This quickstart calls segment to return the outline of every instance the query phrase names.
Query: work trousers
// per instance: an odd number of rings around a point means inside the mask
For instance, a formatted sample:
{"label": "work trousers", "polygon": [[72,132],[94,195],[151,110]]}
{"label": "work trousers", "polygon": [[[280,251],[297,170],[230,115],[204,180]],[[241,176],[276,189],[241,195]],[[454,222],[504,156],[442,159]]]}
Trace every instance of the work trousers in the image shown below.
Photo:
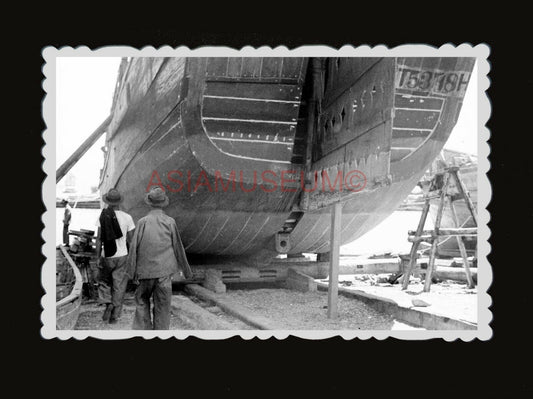
{"label": "work trousers", "polygon": [[[168,330],[170,326],[171,302],[172,297],[171,276],[148,279],[140,279],[135,295],[136,303],[136,310],[132,328],[135,330]],[[153,324],[151,317],[151,299],[153,296]]]}
{"label": "work trousers", "polygon": [[70,245],[69,244],[69,237],[68,232],[69,228],[69,224],[64,224],[63,227],[63,244],[66,246]]}
{"label": "work trousers", "polygon": [[100,303],[108,304],[112,304],[115,309],[114,313],[119,318],[121,312],[125,293],[128,281],[128,277],[126,273],[127,269],[127,256],[121,256],[123,257],[109,258],[103,258],[99,271],[98,283],[98,294]]}

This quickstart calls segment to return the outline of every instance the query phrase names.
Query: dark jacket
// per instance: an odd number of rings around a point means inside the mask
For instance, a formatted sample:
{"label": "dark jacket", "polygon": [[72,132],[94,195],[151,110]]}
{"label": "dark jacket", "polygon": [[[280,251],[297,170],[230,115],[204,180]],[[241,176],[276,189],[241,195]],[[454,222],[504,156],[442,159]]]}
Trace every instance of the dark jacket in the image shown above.
{"label": "dark jacket", "polygon": [[106,208],[102,210],[99,220],[100,221],[101,235],[101,240],[104,246],[104,250],[106,257],[111,257],[116,253],[117,249],[115,240],[123,236],[123,234],[118,221],[116,217],[115,211],[111,208]]}

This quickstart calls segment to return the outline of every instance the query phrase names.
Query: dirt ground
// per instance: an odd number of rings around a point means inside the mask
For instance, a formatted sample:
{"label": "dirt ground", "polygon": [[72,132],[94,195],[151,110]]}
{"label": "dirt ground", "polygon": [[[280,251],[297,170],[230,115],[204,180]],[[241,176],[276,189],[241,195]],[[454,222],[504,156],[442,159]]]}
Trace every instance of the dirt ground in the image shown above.
{"label": "dirt ground", "polygon": [[[77,322],[74,328],[76,330],[131,330],[132,325],[135,312],[135,302],[132,295],[128,295],[124,302],[122,314],[117,323],[111,324],[103,321],[102,317],[105,307],[95,302],[89,303],[83,305]],[[196,303],[200,305],[210,312],[235,326],[234,330],[244,330],[253,328],[240,320],[228,315],[219,308],[208,304],[196,298],[190,298]],[[198,329],[187,317],[181,317],[173,311],[171,315],[170,330],[193,330]]]}
{"label": "dirt ground", "polygon": [[[77,322],[74,328],[76,330],[131,330],[135,311],[135,304],[133,299],[127,299],[124,304],[122,314],[117,323],[111,324],[103,321],[102,318],[105,306],[96,303],[84,304]],[[190,330],[195,328],[193,326],[186,324],[178,317],[172,315],[171,317],[170,330]]]}
{"label": "dirt ground", "polygon": [[235,326],[234,330],[251,330],[255,328],[247,324],[241,320],[228,314],[221,309],[217,305],[212,305],[196,297],[189,297],[193,302],[199,305],[211,313]]}
{"label": "dirt ground", "polygon": [[91,303],[83,304],[81,310],[80,314],[74,329],[77,330],[127,330],[131,329],[135,311],[135,305],[132,299],[127,299],[124,304],[122,314],[117,323],[115,324],[110,324],[102,321],[102,317],[105,307],[106,306],[95,303]]}
{"label": "dirt ground", "polygon": [[392,316],[380,313],[359,301],[341,296],[338,303],[339,317],[334,320],[327,318],[327,293],[322,291],[304,293],[281,288],[270,288],[266,289],[246,290],[229,290],[225,295],[242,306],[291,330],[390,330],[399,325]]}
{"label": "dirt ground", "polygon": [[[392,316],[380,313],[359,301],[341,296],[339,296],[339,317],[334,320],[327,319],[327,293],[323,292],[304,293],[280,288],[264,288],[260,289],[242,289],[228,290],[226,296],[257,314],[268,318],[287,329],[298,330],[382,330],[411,329],[406,325],[395,321]],[[130,330],[135,312],[134,298],[130,297],[125,300],[121,317],[116,324],[108,324],[101,319],[105,307],[96,303],[84,304],[76,325],[75,330]],[[227,314],[218,308],[193,297],[193,301],[212,313],[234,325],[236,330],[254,329],[251,326]],[[192,330],[197,329],[178,314],[172,313],[170,330]]]}
{"label": "dirt ground", "polygon": [[[359,300],[338,295],[339,318],[332,320],[327,318],[327,292],[323,291],[304,293],[279,287],[255,288],[242,288],[237,285],[227,290],[225,297],[248,309],[253,313],[271,320],[285,329],[294,330],[408,330],[414,328],[394,319],[394,315],[382,314]],[[402,291],[399,284],[392,285],[383,281],[389,275],[341,275],[338,286],[350,289],[359,290],[393,300],[402,306],[413,307],[412,299],[421,299],[430,306],[416,308],[422,311],[444,315],[458,319],[477,322],[477,289],[467,289],[465,284],[449,281],[433,284],[429,293],[422,292],[423,282],[414,278],[406,291]],[[130,330],[135,312],[134,296],[130,293],[125,300],[122,316],[116,324],[105,323],[101,319],[105,306],[93,303],[84,304],[75,328],[77,330]],[[235,330],[255,329],[242,321],[226,313],[216,306],[191,296],[191,300],[221,319],[232,324]],[[172,313],[170,330],[193,330],[197,329],[191,319]],[[184,295],[178,291],[173,295]]]}
{"label": "dirt ground", "polygon": [[391,275],[387,274],[375,275],[363,274],[358,275],[343,275],[339,276],[339,286],[349,289],[365,291],[364,292],[393,300],[401,306],[408,307],[413,307],[413,299],[419,299],[430,305],[426,307],[416,307],[417,310],[445,316],[456,319],[477,323],[478,304],[477,295],[477,288],[468,288],[465,283],[447,280],[432,284],[430,288],[430,292],[423,292],[424,281],[417,278],[411,277],[407,290],[401,291],[401,284],[390,284],[383,281]]}

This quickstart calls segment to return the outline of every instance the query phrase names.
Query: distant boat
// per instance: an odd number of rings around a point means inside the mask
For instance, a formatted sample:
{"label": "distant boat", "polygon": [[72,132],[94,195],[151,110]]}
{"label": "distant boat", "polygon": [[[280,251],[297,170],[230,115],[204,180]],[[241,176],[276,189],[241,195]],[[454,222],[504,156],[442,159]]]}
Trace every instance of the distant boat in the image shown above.
{"label": "distant boat", "polygon": [[95,194],[77,195],[67,195],[56,198],[56,208],[64,208],[65,206],[62,202],[63,198],[67,200],[71,206],[80,209],[97,209],[101,208],[100,195],[96,193]]}
{"label": "distant boat", "polygon": [[402,211],[422,211],[425,201],[424,200],[424,193],[419,184],[417,184],[408,196],[404,200],[400,205],[397,210]]}
{"label": "distant boat", "polygon": [[[300,58],[225,57],[221,58],[124,58],[120,66],[106,142],[105,163],[101,173],[100,193],[116,186],[124,195],[123,208],[137,220],[149,211],[143,199],[149,185],[162,184],[171,200],[166,212],[176,219],[187,254],[270,259],[278,253],[329,252],[330,205],[342,200],[342,244],[351,242],[376,226],[394,211],[409,193],[441,150],[457,120],[475,58],[404,58],[400,57]],[[345,187],[333,183],[340,174]]]}

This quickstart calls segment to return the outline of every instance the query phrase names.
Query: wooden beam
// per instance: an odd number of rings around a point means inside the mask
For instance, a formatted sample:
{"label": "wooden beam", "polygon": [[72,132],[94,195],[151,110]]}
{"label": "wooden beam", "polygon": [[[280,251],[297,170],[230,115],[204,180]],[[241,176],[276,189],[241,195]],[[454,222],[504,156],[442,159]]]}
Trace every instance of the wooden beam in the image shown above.
{"label": "wooden beam", "polygon": [[106,119],[78,148],[56,171],[56,183],[58,183],[68,172],[79,160],[87,151],[105,132],[112,118],[111,114]]}
{"label": "wooden beam", "polygon": [[[417,251],[421,240],[418,240],[413,243],[410,253],[409,258],[409,262],[405,271],[402,284],[402,290],[406,290],[408,288],[409,280],[412,271],[415,265],[416,265]],[[416,236],[420,235],[425,225],[426,220],[429,212],[430,206],[430,199],[426,197],[425,203],[419,223],[416,232]]]}
{"label": "wooden beam", "polygon": [[71,302],[77,298],[81,296],[82,289],[83,283],[83,279],[81,273],[79,269],[74,262],[64,246],[65,245],[60,245],[59,247],[63,255],[72,269],[75,277],[75,283],[71,292],[68,296],[56,302],[56,308],[60,307],[67,303]]}
{"label": "wooden beam", "polygon": [[265,317],[258,315],[227,297],[223,294],[216,294],[201,286],[193,284],[186,286],[185,291],[189,294],[193,295],[205,301],[211,302],[227,313],[256,328],[262,330],[283,330],[287,328]]}
{"label": "wooden beam", "polygon": [[[474,284],[471,272],[469,267],[469,263],[466,249],[463,241],[461,236],[456,236],[457,244],[460,250],[461,255],[463,260],[463,265],[465,272],[468,285],[469,288],[474,288],[475,284]],[[459,226],[460,224],[455,207],[453,201],[450,201],[450,207],[454,222],[456,226]]]}
{"label": "wooden beam", "polygon": [[[457,228],[439,228],[438,233],[438,235],[442,236],[446,235],[455,236],[468,236],[477,235],[477,227],[467,228],[455,227]],[[422,233],[425,234],[425,232]]]}
{"label": "wooden beam", "polygon": [[331,255],[329,273],[328,304],[328,318],[334,318],[338,317],[338,285],[339,265],[341,230],[342,203],[338,202],[332,206],[331,220],[330,251]]}
{"label": "wooden beam", "polygon": [[408,241],[413,243],[423,241],[433,241],[436,237],[441,236],[457,236],[455,237],[464,236],[477,236],[477,228],[440,228],[438,232],[427,230],[422,231],[422,235],[418,236],[415,234],[410,234],[408,237]]}
{"label": "wooden beam", "polygon": [[303,292],[313,292],[317,291],[317,285],[315,280],[311,277],[295,269],[290,268],[288,269],[287,278],[285,284],[287,288]]}
{"label": "wooden beam", "polygon": [[[477,227],[463,228],[465,227],[457,227],[455,228],[439,228],[438,235],[443,236],[447,235],[456,236],[472,236],[477,234]],[[420,234],[430,236],[434,234],[434,230],[423,230]],[[416,231],[409,231],[408,234],[411,235],[416,235]]]}
{"label": "wooden beam", "polygon": [[194,327],[194,329],[203,330],[237,330],[238,328],[234,325],[228,322],[198,305],[188,298],[182,295],[173,295],[171,303],[172,313],[182,321]]}
{"label": "wooden beam", "polygon": [[457,183],[460,192],[464,198],[465,201],[467,206],[470,211],[471,215],[476,226],[478,225],[477,218],[477,212],[475,206],[474,206],[469,193],[465,185],[459,175],[459,168],[457,168],[454,172],[454,177]]}
{"label": "wooden beam", "polygon": [[447,172],[444,176],[444,180],[437,212],[436,220],[434,226],[433,234],[435,237],[432,243],[432,247],[431,247],[428,266],[423,291],[428,292],[430,291],[432,272],[433,272],[438,242],[438,235],[445,206],[447,192],[450,181],[450,176]]}

